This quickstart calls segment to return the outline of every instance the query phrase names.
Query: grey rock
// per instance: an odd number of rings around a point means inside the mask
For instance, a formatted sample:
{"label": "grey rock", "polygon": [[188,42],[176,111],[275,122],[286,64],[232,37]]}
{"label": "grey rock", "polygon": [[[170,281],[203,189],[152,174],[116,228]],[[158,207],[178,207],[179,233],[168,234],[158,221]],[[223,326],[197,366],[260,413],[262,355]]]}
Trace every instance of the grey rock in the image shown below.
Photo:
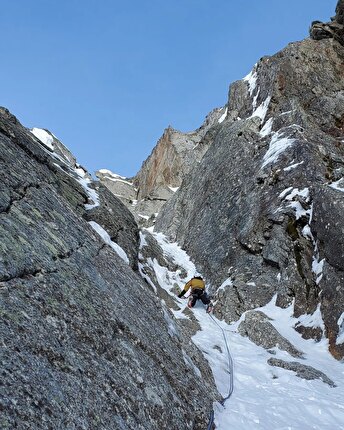
{"label": "grey rock", "polygon": [[[139,276],[94,231],[84,218],[89,197],[70,164],[53,156],[7,110],[0,108],[0,235],[0,292],[1,384],[0,388],[1,428],[34,429],[38,428],[91,429],[162,429],[168,421],[170,428],[200,429],[205,427],[209,411],[217,394],[209,367],[197,348],[190,343],[186,350],[185,339],[171,332],[167,311]],[[100,186],[98,190],[100,198],[100,207],[87,213],[108,229],[134,257],[136,246],[136,228],[132,217],[118,200]],[[194,368],[205,373],[205,381],[196,376]],[[121,229],[125,231],[131,246],[121,234]]]}
{"label": "grey rock", "polygon": [[106,186],[114,195],[122,201],[125,205],[131,209],[133,205],[137,198],[137,189],[133,185],[132,180],[128,178],[121,177],[112,173],[110,170],[102,169],[98,171],[97,170],[96,175],[102,184]]}
{"label": "grey rock", "polygon": [[310,37],[316,40],[320,40],[329,38],[333,38],[344,46],[344,18],[343,20],[344,12],[344,4],[342,0],[339,0],[336,7],[336,14],[332,21],[327,23],[323,23],[319,21],[315,21],[311,24],[310,33]]}
{"label": "grey rock", "polygon": [[138,227],[132,214],[119,199],[114,196],[105,186],[100,183],[95,183],[95,187],[100,199],[100,205],[92,209],[85,212],[84,217],[87,221],[95,221],[105,229],[109,233],[111,240],[123,248],[129,258],[130,264],[133,269],[137,269],[139,241],[139,232]]}
{"label": "grey rock", "polygon": [[305,365],[298,362],[287,362],[283,360],[275,358],[270,358],[267,363],[272,366],[281,367],[281,368],[295,372],[297,377],[307,380],[311,380],[320,379],[331,387],[336,387],[335,383],[322,372],[316,369],[311,366]]}
{"label": "grey rock", "polygon": [[339,0],[336,7],[336,12],[335,21],[343,25],[344,23],[344,2],[343,0]]}
{"label": "grey rock", "polygon": [[238,330],[241,335],[247,337],[256,344],[265,348],[268,349],[276,347],[289,353],[291,356],[301,358],[303,357],[303,353],[296,348],[285,338],[280,334],[270,322],[268,317],[262,311],[250,311],[245,314],[245,319],[239,325]]}
{"label": "grey rock", "polygon": [[[344,310],[343,300],[334,300],[330,278],[337,286],[342,277],[341,259],[343,214],[339,200],[342,192],[333,190],[327,200],[338,205],[335,211],[337,224],[333,230],[337,252],[322,232],[326,224],[326,215],[318,216],[322,202],[319,192],[329,184],[340,180],[344,159],[342,140],[344,136],[344,101],[342,68],[344,56],[343,46],[334,38],[318,40],[309,39],[291,44],[274,56],[262,58],[253,69],[251,76],[252,88],[246,79],[232,84],[229,93],[227,118],[223,123],[214,125],[208,132],[212,141],[196,169],[186,174],[179,189],[163,207],[156,220],[155,230],[163,232],[185,249],[212,284],[213,294],[228,277],[228,269],[233,266],[237,273],[244,273],[248,266],[256,287],[251,292],[242,285],[226,289],[218,303],[218,315],[227,320],[238,319],[242,313],[256,304],[263,305],[277,292],[277,304],[284,307],[295,301],[295,316],[314,312],[320,301],[327,336],[334,340],[338,332],[334,319],[325,309],[334,306],[337,319]],[[320,258],[330,253],[324,265],[324,275],[320,281],[312,269],[313,258],[318,251]],[[287,188],[310,191],[308,197],[294,196],[289,200],[281,196]],[[273,155],[274,144],[278,139],[290,144],[269,161],[268,155]],[[266,105],[266,115],[263,119],[256,115],[259,105],[258,115]],[[332,344],[337,357],[342,357],[343,351]],[[309,223],[313,237],[304,232]],[[320,290],[329,292],[327,296],[319,294]],[[315,216],[311,223],[312,210]]]}
{"label": "grey rock", "polygon": [[217,301],[214,310],[214,315],[220,319],[224,319],[228,323],[238,320],[243,313],[249,310],[251,310],[264,305],[273,297],[274,289],[271,285],[262,283],[264,284],[249,283],[235,279],[231,287],[228,287],[224,290],[220,290],[216,293],[215,297]]}

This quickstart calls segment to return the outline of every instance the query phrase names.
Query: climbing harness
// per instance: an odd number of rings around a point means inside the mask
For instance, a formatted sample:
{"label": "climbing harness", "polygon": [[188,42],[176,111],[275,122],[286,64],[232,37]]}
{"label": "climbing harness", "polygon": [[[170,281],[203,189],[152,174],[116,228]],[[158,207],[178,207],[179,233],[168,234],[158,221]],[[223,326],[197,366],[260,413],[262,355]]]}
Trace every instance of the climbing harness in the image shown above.
{"label": "climbing harness", "polygon": [[[230,374],[228,393],[226,397],[222,398],[222,399],[219,403],[224,407],[225,402],[230,398],[233,392],[234,386],[233,364],[232,356],[231,356],[226,336],[225,331],[218,323],[210,313],[209,312],[209,316],[213,321],[220,329],[222,333],[225,342],[228,358],[228,366],[229,376]],[[214,411],[213,409],[210,413],[208,426],[206,430],[211,430],[214,422]]]}

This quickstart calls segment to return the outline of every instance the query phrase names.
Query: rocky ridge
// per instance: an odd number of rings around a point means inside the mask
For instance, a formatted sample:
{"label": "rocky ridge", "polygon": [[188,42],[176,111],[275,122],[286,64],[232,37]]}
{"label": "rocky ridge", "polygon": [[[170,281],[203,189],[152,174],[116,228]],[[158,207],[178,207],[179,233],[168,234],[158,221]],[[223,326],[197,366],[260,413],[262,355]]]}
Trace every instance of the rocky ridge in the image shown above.
{"label": "rocky ridge", "polygon": [[149,226],[153,225],[156,217],[162,207],[173,195],[180,185],[186,174],[191,171],[193,167],[199,163],[209,146],[212,138],[207,134],[214,124],[223,120],[227,108],[217,108],[208,114],[202,126],[194,131],[186,133],[176,130],[170,126],[165,130],[151,154],[143,164],[140,170],[134,178],[123,178],[105,169],[97,171],[96,175],[104,185],[124,203],[131,210],[140,226]]}

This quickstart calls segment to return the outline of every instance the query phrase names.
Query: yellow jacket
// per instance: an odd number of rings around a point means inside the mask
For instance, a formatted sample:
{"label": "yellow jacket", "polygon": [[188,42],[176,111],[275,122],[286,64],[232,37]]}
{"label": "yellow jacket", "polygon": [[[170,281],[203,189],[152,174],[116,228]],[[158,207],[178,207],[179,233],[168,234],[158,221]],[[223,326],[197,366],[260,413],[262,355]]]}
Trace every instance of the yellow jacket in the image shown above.
{"label": "yellow jacket", "polygon": [[205,289],[205,283],[203,279],[197,278],[193,278],[185,284],[184,288],[180,294],[179,293],[179,297],[182,297],[190,288],[193,289]]}

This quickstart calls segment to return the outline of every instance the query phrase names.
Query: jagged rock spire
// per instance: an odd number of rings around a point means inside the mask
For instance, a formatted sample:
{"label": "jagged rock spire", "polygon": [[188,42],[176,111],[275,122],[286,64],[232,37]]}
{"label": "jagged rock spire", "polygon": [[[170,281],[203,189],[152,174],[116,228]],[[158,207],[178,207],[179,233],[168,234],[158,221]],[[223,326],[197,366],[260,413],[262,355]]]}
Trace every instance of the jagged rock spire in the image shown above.
{"label": "jagged rock spire", "polygon": [[333,38],[339,42],[340,44],[344,45],[344,0],[339,0],[336,7],[336,14],[332,21],[327,23],[323,23],[319,21],[312,22],[310,30],[310,37],[315,40],[319,40],[329,38]]}
{"label": "jagged rock spire", "polygon": [[340,24],[344,25],[344,0],[339,0],[336,7],[336,12],[335,21]]}

